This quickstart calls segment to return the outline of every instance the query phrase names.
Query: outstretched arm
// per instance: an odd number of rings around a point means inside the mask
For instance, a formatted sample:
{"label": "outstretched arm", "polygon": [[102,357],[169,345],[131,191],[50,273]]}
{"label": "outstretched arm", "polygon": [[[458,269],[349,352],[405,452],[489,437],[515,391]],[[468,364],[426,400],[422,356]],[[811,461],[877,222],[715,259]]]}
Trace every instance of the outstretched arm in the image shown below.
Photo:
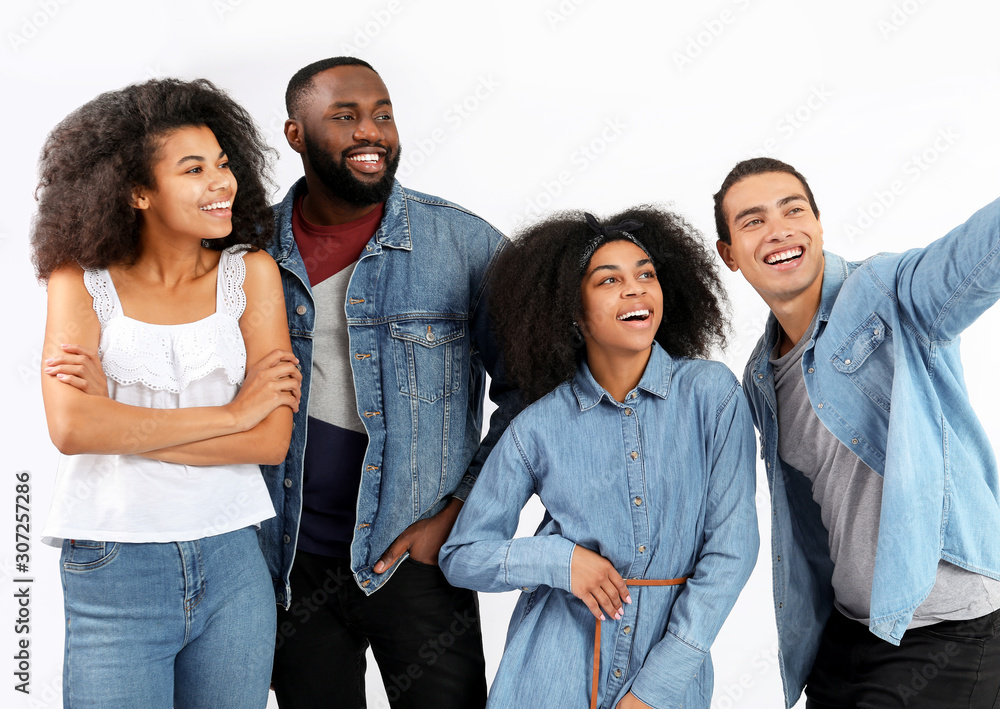
{"label": "outstretched arm", "polygon": [[896,289],[900,309],[917,328],[932,342],[951,341],[1000,298],[1000,200],[996,200],[978,211],[964,223],[924,248],[905,252],[899,262]]}

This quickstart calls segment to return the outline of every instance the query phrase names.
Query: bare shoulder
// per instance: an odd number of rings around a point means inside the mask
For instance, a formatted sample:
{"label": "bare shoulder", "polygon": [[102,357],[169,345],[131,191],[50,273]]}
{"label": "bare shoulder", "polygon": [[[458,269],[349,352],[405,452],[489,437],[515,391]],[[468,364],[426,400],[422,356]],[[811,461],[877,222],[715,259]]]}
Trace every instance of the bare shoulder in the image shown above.
{"label": "bare shoulder", "polygon": [[244,252],[243,259],[246,269],[246,282],[251,285],[257,285],[272,286],[280,283],[280,274],[277,265],[271,256],[264,250]]}
{"label": "bare shoulder", "polygon": [[46,352],[48,356],[58,353],[58,344],[76,344],[87,347],[95,347],[100,337],[100,324],[94,308],[94,298],[88,291],[84,282],[84,270],[75,264],[61,267],[51,273],[48,282],[47,314],[46,323]]}
{"label": "bare shoulder", "polygon": [[70,264],[59,267],[50,274],[47,284],[47,291],[50,302],[54,299],[63,300],[76,300],[90,297],[84,282],[84,271],[76,264]]}

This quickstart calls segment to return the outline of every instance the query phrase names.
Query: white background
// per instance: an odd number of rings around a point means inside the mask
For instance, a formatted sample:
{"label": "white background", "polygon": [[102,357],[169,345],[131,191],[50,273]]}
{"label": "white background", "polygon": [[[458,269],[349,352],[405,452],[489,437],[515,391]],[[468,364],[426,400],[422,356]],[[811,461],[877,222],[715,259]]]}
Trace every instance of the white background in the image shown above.
{"label": "white background", "polygon": [[[1000,9],[988,1],[848,0],[830,4],[776,0],[714,0],[707,2],[610,2],[599,0],[514,0],[490,4],[437,0],[314,1],[218,0],[149,1],[5,0],[0,16],[0,74],[3,88],[0,259],[4,306],[1,494],[8,519],[0,550],[0,692],[7,707],[58,707],[62,651],[62,606],[56,551],[40,544],[39,535],[51,495],[57,454],[47,437],[38,383],[45,294],[32,275],[27,247],[38,151],[47,133],[65,114],[101,92],[156,76],[207,77],[227,89],[256,116],[279,152],[277,199],[300,174],[301,164],[282,137],[284,87],[296,69],[322,57],[351,53],[371,61],[390,88],[405,153],[399,175],[405,185],[459,202],[508,232],[548,209],[581,207],[602,215],[641,202],[669,202],[714,241],[711,197],[734,162],[754,154],[770,154],[794,164],[809,179],[821,208],[827,248],[850,258],[924,245],[999,194],[1000,65],[996,37]],[[778,707],[781,700],[770,586],[766,481],[758,475],[762,551],[758,567],[713,649],[717,673],[714,707]],[[31,472],[31,697],[14,692],[14,590],[14,471]],[[964,335],[969,392],[995,444],[1000,442],[992,350],[999,342],[1000,309],[994,308]],[[761,328],[766,308],[740,277],[725,272],[735,311],[732,342],[722,358],[739,373]],[[489,673],[495,673],[513,595],[481,596]],[[370,673],[370,707],[387,706],[375,676]],[[531,508],[522,527],[533,528],[538,510]]]}

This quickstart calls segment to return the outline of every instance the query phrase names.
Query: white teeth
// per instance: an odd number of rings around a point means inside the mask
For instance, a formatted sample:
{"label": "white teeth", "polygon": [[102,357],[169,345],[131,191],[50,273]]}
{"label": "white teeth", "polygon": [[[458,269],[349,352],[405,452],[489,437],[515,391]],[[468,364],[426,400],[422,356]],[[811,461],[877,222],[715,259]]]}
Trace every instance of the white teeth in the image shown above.
{"label": "white teeth", "polygon": [[626,313],[617,317],[618,321],[623,321],[629,318],[634,317],[645,317],[649,316],[650,312],[644,309],[640,309],[642,310],[637,310]]}
{"label": "white teeth", "polygon": [[380,155],[371,153],[363,153],[361,154],[354,155],[347,158],[350,160],[362,162],[369,162],[373,163],[378,161],[380,159]]}
{"label": "white teeth", "polygon": [[770,265],[788,259],[799,256],[801,255],[803,251],[801,247],[794,247],[771,255],[766,258],[765,262]]}
{"label": "white teeth", "polygon": [[213,203],[200,207],[201,211],[208,211],[216,209],[226,209],[230,208],[232,204],[231,200],[222,201]]}

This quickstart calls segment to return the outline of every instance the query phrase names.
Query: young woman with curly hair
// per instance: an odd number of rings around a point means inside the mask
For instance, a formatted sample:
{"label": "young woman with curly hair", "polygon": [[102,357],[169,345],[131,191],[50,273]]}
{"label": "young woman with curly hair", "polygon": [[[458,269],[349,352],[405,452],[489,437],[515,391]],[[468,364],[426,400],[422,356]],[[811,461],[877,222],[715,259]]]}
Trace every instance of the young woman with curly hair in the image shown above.
{"label": "young woman with curly hair", "polygon": [[300,377],[291,351],[277,266],[261,248],[273,231],[266,190],[267,149],[248,113],[208,81],[152,81],[103,94],[72,113],[51,132],[41,153],[37,216],[32,233],[33,261],[48,290],[42,389],[50,436],[61,453],[52,508],[43,533],[47,542],[60,545],[66,624],[63,694],[65,706],[206,707],[265,707],[276,630],[273,588],[253,527],[275,514],[258,464],[280,462],[288,448]]}
{"label": "young woman with curly hair", "polygon": [[[758,544],[754,498],[754,441],[748,408],[737,380],[723,364],[702,359],[725,336],[724,295],[711,257],[687,222],[672,213],[639,207],[614,216],[602,225],[589,214],[565,212],[529,229],[504,253],[494,280],[491,303],[507,369],[533,403],[514,419],[484,466],[441,553],[441,565],[452,584],[484,591],[521,590],[508,632],[504,655],[490,691],[489,706],[604,707],[709,707],[713,680],[708,650],[755,564]],[[534,537],[514,538],[522,508],[536,493],[547,511]]]}

